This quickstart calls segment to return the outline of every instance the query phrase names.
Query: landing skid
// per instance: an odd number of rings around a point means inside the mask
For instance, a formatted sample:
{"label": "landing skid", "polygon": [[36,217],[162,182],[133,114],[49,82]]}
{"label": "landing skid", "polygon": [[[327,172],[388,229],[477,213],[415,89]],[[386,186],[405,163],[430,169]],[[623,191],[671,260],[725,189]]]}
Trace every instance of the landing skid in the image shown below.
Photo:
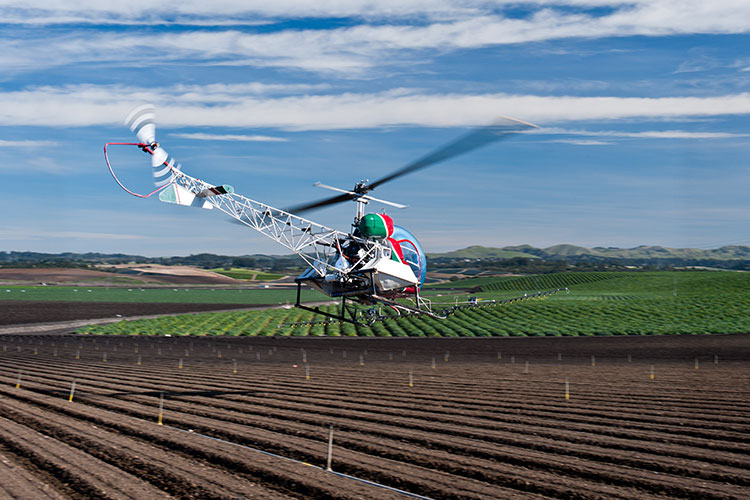
{"label": "landing skid", "polygon": [[[379,314],[373,308],[369,309],[366,322],[360,320],[362,309],[351,303],[347,303],[347,297],[342,295],[341,300],[340,314],[333,314],[327,311],[323,311],[319,306],[310,307],[301,303],[301,297],[302,281],[297,281],[297,298],[295,307],[315,313],[337,321],[344,322],[360,326],[370,326],[376,322],[387,319],[390,317]],[[419,307],[408,306],[385,297],[374,294],[369,294],[365,296],[372,301],[388,306],[394,309],[398,312],[404,312],[412,314],[424,314],[437,319],[446,319],[446,316],[441,316],[433,313],[427,308],[423,309]],[[419,305],[423,304],[427,307],[429,307],[428,303],[419,297],[418,291],[415,294],[415,302]],[[311,324],[322,323],[319,321],[313,321],[309,322],[302,322],[281,326],[298,326],[304,324]]]}

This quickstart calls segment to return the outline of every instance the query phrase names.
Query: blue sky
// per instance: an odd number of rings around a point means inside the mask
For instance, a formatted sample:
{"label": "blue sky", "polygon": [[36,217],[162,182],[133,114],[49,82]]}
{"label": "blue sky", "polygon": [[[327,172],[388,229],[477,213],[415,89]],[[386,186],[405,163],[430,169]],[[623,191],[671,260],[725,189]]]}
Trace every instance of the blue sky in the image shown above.
{"label": "blue sky", "polygon": [[[331,193],[311,186],[316,181],[347,188],[363,178],[379,178],[466,132],[507,115],[538,124],[538,130],[511,138],[381,186],[373,195],[409,205],[407,210],[386,210],[399,223],[415,233],[429,253],[479,244],[487,246],[567,244],[630,247],[640,244],[704,248],[750,243],[750,9],[745,1],[671,1],[543,0],[514,2],[470,0],[294,1],[133,1],[112,6],[98,1],[0,0],[0,214],[0,250],[56,252],[118,252],[149,255],[288,253],[261,235],[232,224],[218,213],[134,198],[120,189],[108,174],[102,152],[104,142],[133,140],[123,121],[130,109],[147,102],[158,107],[158,140],[193,175],[216,184],[228,183],[250,198],[283,207],[327,196]],[[139,192],[150,191],[150,163],[143,153],[122,148],[112,151],[113,166],[127,186]],[[334,228],[348,229],[354,204],[311,212],[307,217]]]}

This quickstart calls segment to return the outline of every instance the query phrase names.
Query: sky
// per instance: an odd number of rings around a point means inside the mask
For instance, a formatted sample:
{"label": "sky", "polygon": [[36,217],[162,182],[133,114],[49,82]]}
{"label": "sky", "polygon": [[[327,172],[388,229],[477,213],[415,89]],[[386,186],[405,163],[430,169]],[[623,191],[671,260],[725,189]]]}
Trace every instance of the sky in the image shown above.
{"label": "sky", "polygon": [[[165,256],[206,252],[229,255],[290,253],[262,235],[232,223],[219,212],[170,205],[126,194],[109,175],[102,150],[104,143],[135,140],[123,121],[131,109],[148,102],[157,108],[157,141],[182,163],[184,172],[215,184],[229,184],[245,196],[283,209],[333,194],[312,186],[316,181],[348,189],[362,179],[376,180],[472,130],[509,115],[540,127],[386,183],[371,194],[410,207],[404,210],[386,207],[386,213],[417,236],[427,252],[449,251],[471,245],[502,246],[526,244],[543,247],[559,244],[631,248],[640,245],[705,248],[750,242],[750,5],[746,0],[564,0],[496,1],[470,0],[196,1],[0,0],[0,251],[97,252]],[[150,159],[134,147],[112,147],[111,164],[125,186],[139,193],[151,192]],[[335,229],[348,230],[356,207],[351,203],[308,213],[304,216]],[[379,212],[384,206],[372,203],[367,209]]]}

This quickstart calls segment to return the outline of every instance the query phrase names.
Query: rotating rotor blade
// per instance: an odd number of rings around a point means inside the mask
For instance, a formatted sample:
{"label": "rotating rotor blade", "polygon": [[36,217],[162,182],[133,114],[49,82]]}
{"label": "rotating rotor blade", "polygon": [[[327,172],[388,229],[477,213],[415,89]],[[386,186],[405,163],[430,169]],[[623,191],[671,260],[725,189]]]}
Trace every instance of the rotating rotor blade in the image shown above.
{"label": "rotating rotor blade", "polygon": [[353,199],[362,198],[368,200],[374,201],[388,205],[397,208],[407,208],[407,206],[405,205],[389,201],[373,197],[369,195],[361,194],[351,191],[346,190],[332,186],[327,185],[320,182],[315,182],[313,186],[327,189],[335,191],[352,195]]}
{"label": "rotating rotor blade", "polygon": [[294,206],[283,210],[289,213],[298,214],[310,210],[324,207],[326,206],[356,199],[359,195],[346,193],[329,198],[305,204]]}
{"label": "rotating rotor blade", "polygon": [[469,152],[489,144],[506,138],[513,134],[532,128],[538,128],[535,125],[511,118],[503,118],[503,120],[495,124],[478,128],[469,132],[463,136],[408,165],[392,173],[365,186],[367,192],[387,182],[420,169],[425,168],[449,159]]}
{"label": "rotating rotor blade", "polygon": [[344,194],[293,207],[287,210],[292,213],[298,213],[331,205],[361,197],[368,192],[385,183],[418,170],[431,166],[454,157],[464,154],[492,143],[506,138],[514,134],[533,128],[538,128],[536,125],[509,117],[503,117],[494,124],[477,128],[414,162],[382,178],[363,186],[359,194],[342,190]]}
{"label": "rotating rotor blade", "polygon": [[156,142],[155,137],[155,109],[153,105],[149,104],[145,104],[133,109],[128,115],[125,120],[125,124],[130,127],[131,131],[135,132],[138,139],[142,143],[150,146]]}
{"label": "rotating rotor blade", "polygon": [[180,169],[181,165],[177,164],[174,158],[169,155],[156,141],[155,134],[156,126],[155,121],[156,117],[154,105],[148,104],[144,104],[132,110],[125,119],[125,123],[136,135],[142,145],[147,146],[144,150],[151,154],[152,175],[156,187],[162,187],[172,181],[172,169]]}

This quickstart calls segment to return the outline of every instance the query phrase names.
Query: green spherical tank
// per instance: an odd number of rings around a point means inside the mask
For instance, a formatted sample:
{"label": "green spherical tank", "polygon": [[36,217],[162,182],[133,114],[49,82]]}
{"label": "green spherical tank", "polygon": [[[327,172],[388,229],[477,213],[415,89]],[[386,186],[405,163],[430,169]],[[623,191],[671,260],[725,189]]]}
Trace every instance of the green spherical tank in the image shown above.
{"label": "green spherical tank", "polygon": [[381,239],[390,237],[393,232],[393,222],[391,218],[384,214],[365,214],[360,220],[359,225],[359,229],[361,236],[366,238]]}

